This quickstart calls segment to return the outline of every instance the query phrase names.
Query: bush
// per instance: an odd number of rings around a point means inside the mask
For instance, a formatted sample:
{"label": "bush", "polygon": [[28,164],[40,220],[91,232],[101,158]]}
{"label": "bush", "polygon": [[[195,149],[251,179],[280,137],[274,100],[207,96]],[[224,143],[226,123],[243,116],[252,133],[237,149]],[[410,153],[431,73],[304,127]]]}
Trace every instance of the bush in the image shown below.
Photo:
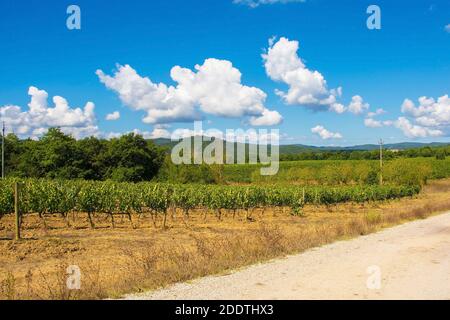
{"label": "bush", "polygon": [[445,150],[439,150],[436,152],[436,156],[435,156],[437,160],[445,160],[446,158],[446,154]]}
{"label": "bush", "polygon": [[432,176],[432,168],[430,164],[422,162],[413,161],[406,159],[398,159],[388,162],[385,166],[383,171],[384,181],[398,185],[407,185],[409,186],[422,185],[426,184],[428,179]]}
{"label": "bush", "polygon": [[375,185],[379,183],[379,176],[377,172],[373,170],[370,170],[364,182],[369,185]]}

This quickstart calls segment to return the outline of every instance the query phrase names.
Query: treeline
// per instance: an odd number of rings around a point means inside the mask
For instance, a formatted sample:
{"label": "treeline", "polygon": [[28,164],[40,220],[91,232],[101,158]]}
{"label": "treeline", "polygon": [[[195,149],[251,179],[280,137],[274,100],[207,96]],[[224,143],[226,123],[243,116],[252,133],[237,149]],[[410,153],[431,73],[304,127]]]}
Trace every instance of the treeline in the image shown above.
{"label": "treeline", "polygon": [[29,139],[21,140],[12,133],[5,137],[5,169],[7,177],[63,179],[110,180],[122,182],[134,182],[151,180],[157,175],[164,162],[166,156],[164,150],[153,143],[146,140],[140,135],[130,134],[109,140],[100,139],[93,137],[77,140],[70,136],[65,134],[59,128],[52,128],[37,141]]}
{"label": "treeline", "polygon": [[[294,154],[280,154],[280,161],[290,161],[313,160],[377,160],[380,156],[379,150],[365,151],[349,151],[310,151]],[[443,147],[426,147],[402,150],[383,150],[383,159],[390,160],[398,158],[402,158],[435,157],[436,159],[443,160],[450,155],[450,146]]]}
{"label": "treeline", "polygon": [[[65,134],[58,128],[52,128],[38,140],[27,139],[21,140],[15,134],[10,134],[5,137],[5,168],[7,177],[60,179],[111,180],[122,182],[156,181],[161,182],[182,183],[223,184],[231,181],[253,183],[252,173],[256,170],[253,166],[193,165],[174,165],[170,158],[170,146],[158,146],[152,141],[146,140],[140,135],[130,134],[109,140],[92,137],[79,140]],[[311,160],[375,160],[379,158],[379,151],[308,151],[296,154],[281,154],[279,159],[288,165],[288,161]],[[389,160],[398,158],[435,157],[439,159],[445,159],[450,153],[450,146],[445,147],[428,147],[396,151],[384,150],[384,159]],[[287,168],[283,164],[278,175],[280,180]],[[297,175],[290,171],[288,175],[293,177]],[[374,174],[369,180],[377,180]],[[249,156],[248,149],[245,156]],[[301,174],[307,176],[306,171]]]}

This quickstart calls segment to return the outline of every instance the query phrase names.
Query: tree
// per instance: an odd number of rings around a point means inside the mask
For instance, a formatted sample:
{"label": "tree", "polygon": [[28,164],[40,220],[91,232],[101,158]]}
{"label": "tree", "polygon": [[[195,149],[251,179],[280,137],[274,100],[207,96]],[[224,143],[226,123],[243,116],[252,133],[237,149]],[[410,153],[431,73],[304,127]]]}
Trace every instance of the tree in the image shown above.
{"label": "tree", "polygon": [[147,142],[142,136],[131,133],[118,138],[112,139],[109,143],[103,159],[103,165],[107,168],[105,178],[112,179],[118,181],[130,181],[135,182],[147,180],[151,180],[158,172],[164,160],[164,155],[162,151],[151,142]]}
{"label": "tree", "polygon": [[40,139],[39,148],[39,152],[41,156],[40,164],[47,178],[74,179],[82,177],[83,173],[83,156],[81,150],[78,148],[76,140],[72,137],[63,133],[60,128],[50,128],[46,134]]}
{"label": "tree", "polygon": [[82,171],[82,176],[81,178],[89,180],[103,180],[106,172],[104,164],[104,154],[108,147],[108,141],[99,139],[95,137],[89,137],[78,141],[77,145],[82,154],[82,161],[81,165]]}
{"label": "tree", "polygon": [[435,156],[437,160],[445,160],[446,158],[446,153],[444,149],[440,149],[436,151],[436,155]]}
{"label": "tree", "polygon": [[[15,171],[20,161],[19,156],[21,153],[21,143],[19,139],[16,135],[12,134],[8,134],[5,138],[5,175],[9,175],[11,173]],[[1,138],[1,133],[0,136]]]}

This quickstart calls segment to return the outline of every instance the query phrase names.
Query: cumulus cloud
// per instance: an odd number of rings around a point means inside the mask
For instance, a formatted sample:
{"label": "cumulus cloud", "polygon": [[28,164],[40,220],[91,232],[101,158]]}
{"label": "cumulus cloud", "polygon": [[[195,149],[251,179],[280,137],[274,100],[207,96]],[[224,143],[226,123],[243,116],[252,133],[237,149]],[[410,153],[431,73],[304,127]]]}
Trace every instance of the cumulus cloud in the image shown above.
{"label": "cumulus cloud", "polygon": [[267,109],[265,109],[260,117],[251,117],[250,120],[250,124],[253,126],[271,126],[275,125],[280,124],[283,120],[282,116],[276,111],[271,111]]}
{"label": "cumulus cloud", "polygon": [[167,126],[163,125],[156,125],[151,133],[152,140],[153,139],[164,138],[169,139],[171,134],[169,130],[168,132]]}
{"label": "cumulus cloud", "polygon": [[413,117],[418,124],[423,126],[430,127],[450,127],[450,99],[448,95],[443,96],[438,98],[437,101],[433,98],[423,97],[418,98],[419,104],[416,108],[415,104],[411,100],[407,99],[404,102],[402,106],[402,112],[409,116]]}
{"label": "cumulus cloud", "polygon": [[315,110],[329,110],[341,114],[348,110],[353,113],[359,114],[368,110],[369,106],[360,96],[354,96],[348,108],[337,100],[342,96],[342,88],[329,89],[326,81],[323,75],[318,71],[308,69],[298,53],[299,45],[299,41],[291,41],[286,38],[282,37],[276,42],[272,37],[269,41],[269,47],[266,53],[262,54],[263,59],[266,72],[270,79],[275,81],[284,83],[288,85],[288,91],[275,90],[276,94],[282,98],[287,105],[300,105],[308,107]]}
{"label": "cumulus cloud", "polygon": [[381,121],[374,119],[374,118],[384,114],[387,112],[383,109],[379,107],[376,111],[372,112],[368,112],[364,121],[365,126],[371,128],[380,128],[384,126],[390,126],[392,125],[392,121]]}
{"label": "cumulus cloud", "polygon": [[95,105],[91,102],[87,102],[84,108],[74,108],[70,107],[66,99],[62,97],[58,96],[53,97],[54,107],[48,106],[48,93],[33,86],[28,89],[28,93],[31,97],[31,101],[28,105],[29,109],[24,112],[21,107],[12,105],[4,106],[0,108],[0,112],[9,129],[20,135],[36,138],[46,132],[49,127],[60,127],[62,131],[68,134],[72,134],[74,137],[79,138],[90,135],[98,135],[99,131],[96,123],[96,119],[94,111]]}
{"label": "cumulus cloud", "polygon": [[157,139],[164,138],[169,139],[171,135],[171,134],[167,129],[160,127],[156,126],[153,130],[154,131],[142,131],[138,129],[135,129],[131,132],[137,135],[140,135],[144,137],[144,139]]}
{"label": "cumulus cloud", "polygon": [[251,117],[251,121],[256,125],[260,123],[264,125],[275,125],[281,122],[282,116],[276,111],[269,111],[264,105],[267,95],[260,89],[243,85],[241,81],[241,72],[233,66],[231,62],[225,60],[207,59],[204,64],[195,66],[195,71],[177,66],[173,67],[170,73],[172,80],[176,82],[177,86],[169,86],[163,83],[155,84],[149,78],[140,76],[130,65],[120,66],[113,76],[106,75],[103,71],[98,70],[97,74],[101,82],[108,88],[118,93],[122,102],[133,109],[145,111],[147,114],[143,121],[150,124],[157,124],[198,120],[202,117],[200,112],[217,116],[234,118]]}
{"label": "cumulus cloud", "polygon": [[386,113],[385,109],[379,108],[374,112],[368,112],[367,116],[368,118],[372,118]]}
{"label": "cumulus cloud", "polygon": [[441,130],[429,128],[417,125],[412,124],[408,119],[404,117],[400,117],[397,121],[394,122],[395,127],[396,127],[402,131],[406,137],[412,138],[416,138],[437,137],[441,136],[444,134]]}
{"label": "cumulus cloud", "polygon": [[352,101],[350,103],[348,107],[348,111],[354,114],[359,115],[365,113],[369,110],[370,106],[368,103],[365,103],[362,97],[358,95],[352,97]]}
{"label": "cumulus cloud", "polygon": [[120,113],[117,111],[114,112],[109,114],[108,114],[105,119],[108,121],[115,121],[119,119],[120,119]]}
{"label": "cumulus cloud", "polygon": [[170,139],[171,135],[171,132],[167,130],[168,127],[164,125],[156,125],[152,131],[148,131],[137,129],[132,130],[132,131],[125,132],[119,133],[121,132],[111,132],[102,134],[103,137],[107,139],[119,138],[124,135],[132,133],[143,136],[144,139],[156,139],[163,138]]}
{"label": "cumulus cloud", "polygon": [[233,3],[238,4],[246,5],[252,8],[255,8],[261,5],[271,4],[275,4],[278,3],[283,4],[297,2],[305,2],[305,0],[233,0]]}
{"label": "cumulus cloud", "polygon": [[321,138],[325,140],[334,139],[341,139],[343,138],[341,134],[339,133],[335,133],[331,132],[320,125],[317,126],[311,129],[311,132],[318,135]]}
{"label": "cumulus cloud", "polygon": [[124,104],[136,110],[146,111],[147,115],[143,120],[147,123],[182,121],[196,120],[199,116],[195,114],[195,111],[192,104],[189,100],[189,97],[185,97],[173,87],[169,87],[163,83],[155,84],[148,78],[142,77],[129,65],[119,66],[114,76],[105,75],[101,70],[96,71],[101,82],[108,88],[118,93],[121,100]]}
{"label": "cumulus cloud", "polygon": [[416,106],[414,102],[409,99],[405,99],[400,110],[405,114],[406,117],[401,117],[395,122],[395,126],[403,131],[404,134],[408,137],[415,138],[434,137],[448,135],[450,132],[450,99],[448,95],[445,95],[436,99],[423,96],[418,99],[420,105]]}
{"label": "cumulus cloud", "polygon": [[366,127],[375,128],[379,128],[388,126],[392,126],[394,123],[394,122],[390,120],[382,121],[376,120],[372,118],[366,118],[364,121],[364,123]]}
{"label": "cumulus cloud", "polygon": [[372,118],[366,118],[364,121],[365,126],[367,127],[374,128],[378,128],[383,127],[383,125],[381,121],[375,120]]}
{"label": "cumulus cloud", "polygon": [[420,138],[446,136],[450,134],[450,99],[447,94],[436,99],[424,96],[419,98],[417,107],[413,101],[409,99],[405,99],[401,107],[401,111],[404,115],[395,120],[390,120],[381,122],[373,119],[374,116],[384,113],[384,110],[380,109],[373,113],[368,114],[369,117],[365,119],[365,125],[368,127],[394,126],[402,131],[406,137],[413,138]]}
{"label": "cumulus cloud", "polygon": [[340,114],[347,112],[360,115],[368,112],[370,105],[359,95],[353,96],[351,101],[347,107],[338,101],[342,96],[342,87],[331,89],[328,88],[327,82],[321,73],[307,68],[304,62],[298,54],[299,46],[299,41],[291,41],[283,36],[277,41],[273,37],[269,39],[269,47],[266,53],[262,54],[263,59],[266,72],[270,79],[275,81],[285,83],[288,87],[288,91],[275,90],[275,93],[282,98],[287,105],[299,105],[307,107],[314,110],[321,111],[328,110]]}

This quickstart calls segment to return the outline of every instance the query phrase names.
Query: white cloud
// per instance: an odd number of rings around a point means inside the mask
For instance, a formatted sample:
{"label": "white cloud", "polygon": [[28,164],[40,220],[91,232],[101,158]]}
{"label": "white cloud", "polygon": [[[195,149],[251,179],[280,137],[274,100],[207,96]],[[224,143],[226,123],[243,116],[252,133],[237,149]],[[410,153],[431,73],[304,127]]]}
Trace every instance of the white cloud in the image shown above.
{"label": "white cloud", "polygon": [[334,103],[329,106],[329,110],[337,113],[340,114],[344,113],[347,109],[345,106],[339,103]]}
{"label": "white cloud", "polygon": [[253,126],[271,126],[275,125],[280,124],[283,120],[282,116],[276,111],[271,111],[267,109],[265,109],[260,117],[251,117],[249,123]]}
{"label": "white cloud", "polygon": [[156,139],[163,138],[170,139],[171,135],[170,131],[167,130],[168,127],[164,125],[156,125],[153,130],[154,131],[143,131],[139,129],[135,129],[131,131],[122,133],[116,132],[112,132],[102,135],[107,139],[119,138],[122,136],[130,133],[134,133],[134,134],[143,136],[144,139]]}
{"label": "white cloud", "polygon": [[428,128],[417,125],[413,125],[408,119],[404,117],[400,117],[397,121],[394,122],[394,124],[398,129],[402,130],[405,135],[406,136],[410,138],[416,138],[437,137],[442,136],[444,133],[440,130]]}
{"label": "white cloud", "polygon": [[449,33],[450,33],[450,24],[447,24],[444,28],[445,31]]}
{"label": "white cloud", "polygon": [[30,103],[28,104],[29,110],[23,112],[21,107],[9,105],[0,108],[0,112],[9,129],[20,135],[36,138],[46,132],[49,127],[60,127],[63,132],[70,134],[77,138],[83,137],[87,135],[96,135],[99,133],[94,112],[95,106],[92,102],[88,102],[83,109],[79,108],[71,108],[65,98],[58,96],[53,97],[54,107],[48,107],[48,93],[35,87],[30,86],[28,93],[31,97]]}
{"label": "white cloud", "polygon": [[407,137],[414,138],[419,138],[445,136],[450,133],[450,99],[448,95],[444,95],[436,100],[434,98],[430,98],[423,96],[418,99],[420,105],[416,106],[410,99],[405,99],[400,110],[405,114],[406,117],[401,117],[393,123],[398,129],[402,130]]}
{"label": "white cloud", "polygon": [[318,71],[308,69],[298,53],[299,45],[299,41],[292,41],[282,36],[277,43],[273,37],[269,39],[269,47],[266,53],[262,54],[263,59],[266,72],[270,79],[284,83],[289,87],[287,92],[276,89],[275,93],[282,98],[287,105],[301,105],[318,111],[328,110],[336,113],[341,114],[347,111],[358,115],[368,112],[370,105],[359,95],[353,96],[352,100],[347,107],[338,101],[342,96],[342,86],[335,89],[329,89],[326,81],[323,75]]}
{"label": "white cloud", "polygon": [[383,114],[387,113],[384,109],[380,108],[379,108],[374,112],[369,112],[367,115],[368,118],[372,118]]}
{"label": "white cloud", "polygon": [[261,5],[272,4],[280,3],[282,4],[298,2],[305,2],[305,0],[233,0],[233,3],[237,4],[241,4],[246,5],[252,8],[255,8]]}
{"label": "white cloud", "polygon": [[[177,66],[173,67],[171,71],[171,78],[176,82],[178,86],[169,86],[163,83],[155,84],[148,78],[141,77],[130,65],[120,66],[114,76],[105,75],[101,70],[96,71],[100,80],[108,88],[118,93],[122,102],[133,109],[148,112],[143,122],[153,124],[193,121],[201,118],[201,111],[207,114],[224,117],[238,118],[247,116],[253,118],[252,122],[257,123],[256,119],[263,117],[265,119],[258,122],[274,125],[280,123],[282,118],[277,111],[269,111],[264,105],[267,95],[260,89],[243,85],[241,81],[241,74],[239,70],[233,67],[232,63],[226,60],[206,59],[204,65],[195,65],[195,71]],[[278,122],[267,120],[269,113],[272,120],[277,118]]]}
{"label": "white cloud", "polygon": [[359,115],[364,113],[368,111],[370,107],[370,105],[369,104],[364,102],[362,97],[358,95],[352,97],[352,100],[348,107],[348,111],[354,114]]}
{"label": "white cloud", "polygon": [[167,139],[170,138],[171,133],[168,131],[166,126],[162,125],[156,125],[151,133],[152,139],[165,138]]}
{"label": "white cloud", "polygon": [[389,126],[393,126],[401,130],[406,137],[411,138],[420,138],[446,136],[450,134],[450,100],[447,94],[435,100],[434,98],[422,97],[418,98],[419,104],[417,107],[411,99],[405,99],[401,107],[401,112],[405,115],[395,120],[380,121],[373,119],[376,116],[386,113],[383,109],[379,109],[375,112],[368,113],[364,123],[368,127],[376,128]]}
{"label": "white cloud", "polygon": [[372,118],[366,118],[364,121],[365,126],[367,127],[374,128],[378,128],[383,127],[383,123],[381,121],[375,120]]}
{"label": "white cloud", "polygon": [[[308,69],[298,54],[299,46],[299,41],[291,41],[287,38],[281,37],[276,44],[273,38],[269,39],[269,49],[262,56],[266,72],[270,79],[287,84],[289,88],[287,92],[276,90],[276,94],[282,98],[287,105],[302,105],[317,110],[327,110],[339,113],[344,113],[347,109],[345,106],[337,101],[342,95],[342,88],[329,89],[326,81],[323,75],[319,72]],[[361,96],[355,96],[354,99],[361,99],[361,108],[365,111],[367,104],[362,102]],[[353,101],[352,107],[356,108],[355,103],[358,101]]]}
{"label": "white cloud", "polygon": [[118,93],[120,98],[124,104],[136,110],[146,111],[148,115],[144,118],[144,122],[148,123],[169,122],[186,120],[185,121],[197,119],[199,116],[195,114],[195,111],[189,97],[185,97],[173,87],[169,87],[162,83],[158,84],[154,84],[150,79],[141,77],[135,70],[128,65],[123,66],[118,66],[118,70],[113,77],[106,75],[100,70],[97,71],[100,81],[108,88]]}
{"label": "white cloud", "polygon": [[445,96],[439,97],[437,101],[433,98],[423,97],[418,98],[419,104],[420,105],[416,107],[414,103],[406,98],[402,106],[402,112],[411,117],[415,118],[415,121],[420,125],[428,127],[435,127],[439,128],[446,127],[450,127],[450,99],[448,95],[443,95]]}
{"label": "white cloud", "polygon": [[311,132],[318,135],[319,136],[323,139],[325,140],[332,139],[341,139],[343,138],[341,134],[339,133],[334,133],[329,131],[322,126],[320,125],[317,126],[311,129]]}
{"label": "white cloud", "polygon": [[155,139],[164,138],[169,139],[171,134],[169,131],[163,128],[159,127],[155,127],[152,132],[137,130],[139,129],[134,129],[132,132],[137,135],[140,135],[144,137],[144,139]]}
{"label": "white cloud", "polygon": [[117,111],[114,112],[109,114],[108,114],[105,119],[108,121],[115,121],[119,119],[120,119],[120,113]]}
{"label": "white cloud", "polygon": [[392,126],[394,123],[395,122],[390,120],[382,121],[376,120],[372,118],[366,118],[364,121],[364,123],[366,127],[375,128],[379,128],[383,127]]}

